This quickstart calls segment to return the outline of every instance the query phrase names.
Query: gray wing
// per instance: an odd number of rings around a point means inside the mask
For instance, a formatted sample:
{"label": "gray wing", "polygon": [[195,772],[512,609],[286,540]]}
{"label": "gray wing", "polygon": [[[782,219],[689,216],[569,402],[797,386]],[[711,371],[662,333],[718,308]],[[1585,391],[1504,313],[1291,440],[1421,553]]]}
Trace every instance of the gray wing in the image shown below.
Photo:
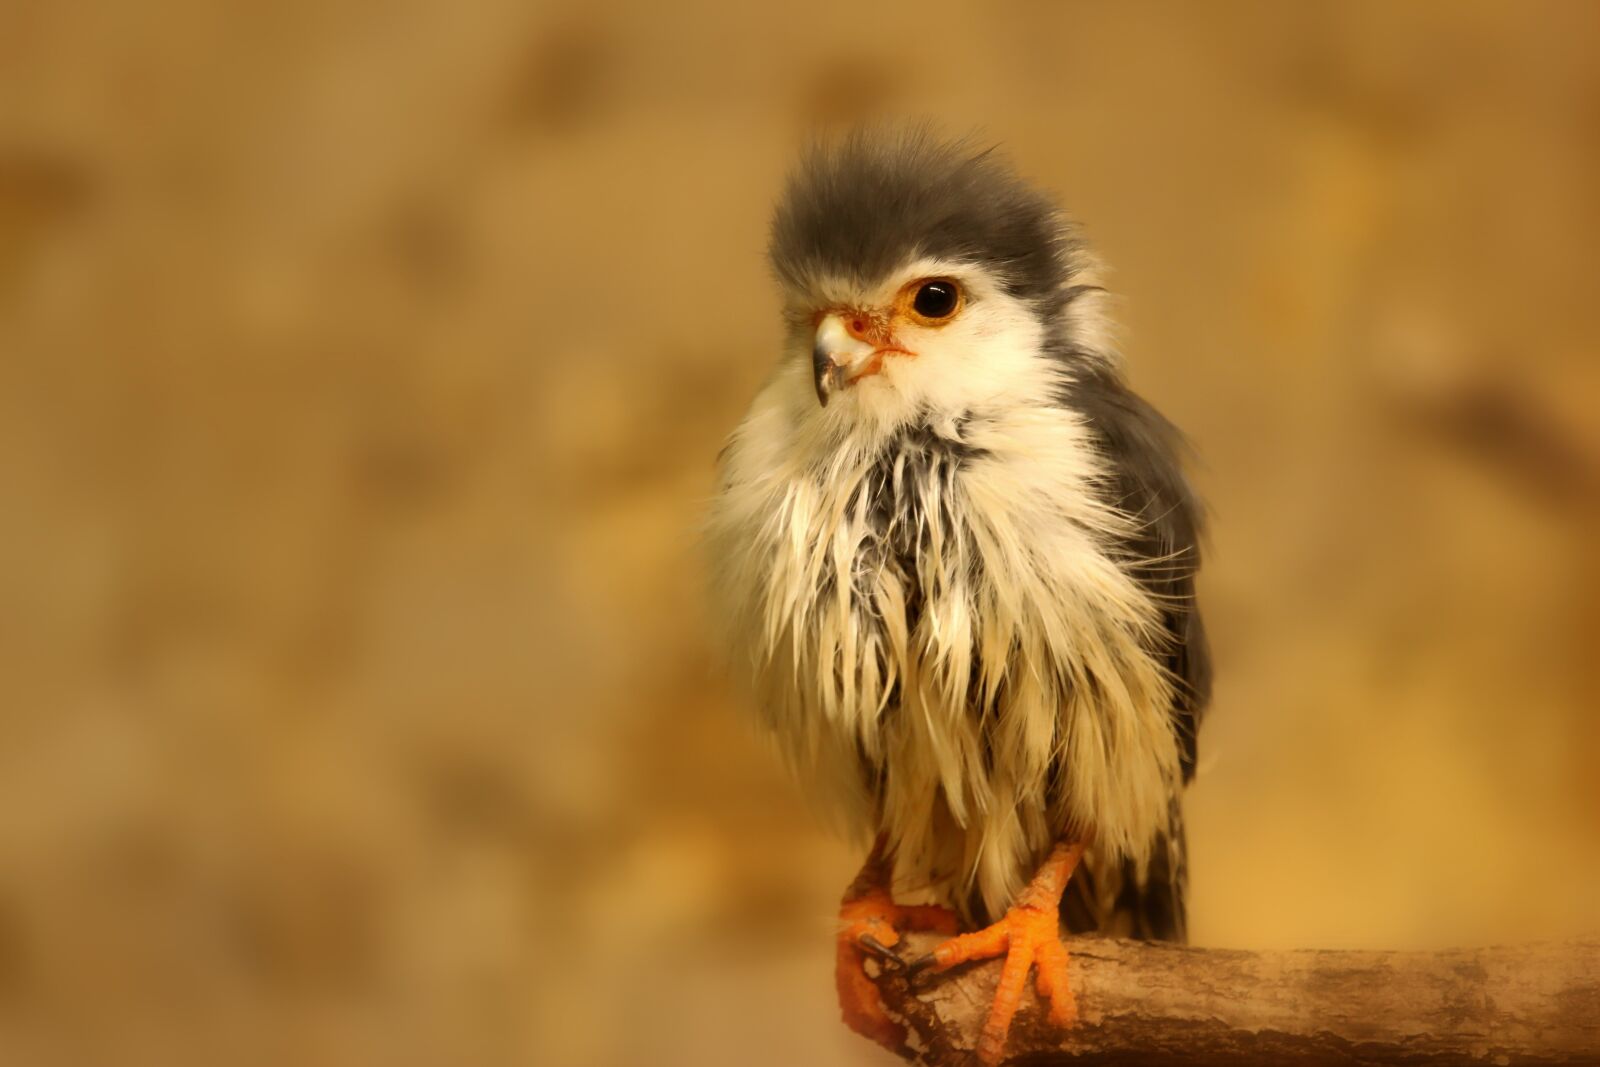
{"label": "gray wing", "polygon": [[[1195,771],[1198,725],[1211,696],[1212,668],[1203,622],[1195,600],[1195,579],[1199,565],[1204,512],[1181,467],[1186,443],[1175,426],[1129,388],[1112,369],[1086,361],[1074,366],[1074,382],[1064,400],[1085,418],[1112,473],[1108,492],[1119,506],[1142,521],[1138,530],[1120,546],[1130,570],[1163,608],[1165,642],[1151,652],[1164,658],[1178,685],[1171,711],[1180,741],[1183,781],[1187,784]],[[1143,877],[1128,863],[1119,871],[1086,872],[1062,905],[1069,927],[1077,931],[1097,930],[1146,939],[1182,941],[1185,937],[1186,849],[1178,794],[1173,793],[1171,831],[1156,843]]]}

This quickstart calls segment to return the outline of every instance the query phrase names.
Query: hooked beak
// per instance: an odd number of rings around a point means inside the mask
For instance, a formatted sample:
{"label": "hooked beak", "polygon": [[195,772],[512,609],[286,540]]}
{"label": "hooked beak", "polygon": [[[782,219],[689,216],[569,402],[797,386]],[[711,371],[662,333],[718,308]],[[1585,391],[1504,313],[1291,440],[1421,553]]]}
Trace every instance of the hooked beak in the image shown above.
{"label": "hooked beak", "polygon": [[831,313],[824,316],[816,329],[812,357],[815,387],[820,404],[825,407],[834,391],[853,382],[858,367],[878,352],[876,346],[853,335],[839,315]]}

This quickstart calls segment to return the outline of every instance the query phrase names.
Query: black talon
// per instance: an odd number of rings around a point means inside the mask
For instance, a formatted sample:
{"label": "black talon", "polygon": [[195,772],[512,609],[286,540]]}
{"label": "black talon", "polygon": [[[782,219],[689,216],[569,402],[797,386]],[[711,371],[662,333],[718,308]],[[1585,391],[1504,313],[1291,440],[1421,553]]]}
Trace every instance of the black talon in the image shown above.
{"label": "black talon", "polygon": [[881,961],[885,968],[891,970],[901,970],[904,965],[897,953],[870,934],[864,934],[857,938],[857,942],[860,947]]}
{"label": "black talon", "polygon": [[930,953],[919,957],[905,965],[906,977],[916,986],[924,986],[937,972],[931,970],[936,961],[935,956]]}

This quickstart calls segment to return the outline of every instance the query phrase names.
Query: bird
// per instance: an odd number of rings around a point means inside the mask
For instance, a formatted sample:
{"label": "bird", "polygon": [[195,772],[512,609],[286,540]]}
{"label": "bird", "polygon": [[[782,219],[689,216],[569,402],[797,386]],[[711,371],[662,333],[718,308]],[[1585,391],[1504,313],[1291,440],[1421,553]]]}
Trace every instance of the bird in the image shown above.
{"label": "bird", "polygon": [[[1187,858],[1180,797],[1195,771],[1197,727],[1211,696],[1211,658],[1195,596],[1205,510],[1186,473],[1191,449],[1181,432],[1128,385],[1101,265],[1076,224],[992,146],[919,125],[856,129],[803,150],[772,215],[767,259],[782,299],[783,342],[766,380],[722,449],[705,531],[713,618],[733,670],[747,685],[755,714],[809,794],[871,850],[841,902],[834,975],[844,1021],[854,1030],[904,1054],[907,1032],[886,1010],[866,969],[869,958],[933,974],[982,958],[1006,960],[975,1051],[981,1064],[1000,1063],[1031,972],[1051,1023],[1070,1028],[1078,1015],[1063,932],[1184,941]],[[898,955],[908,929],[944,935],[934,951],[906,964]]]}

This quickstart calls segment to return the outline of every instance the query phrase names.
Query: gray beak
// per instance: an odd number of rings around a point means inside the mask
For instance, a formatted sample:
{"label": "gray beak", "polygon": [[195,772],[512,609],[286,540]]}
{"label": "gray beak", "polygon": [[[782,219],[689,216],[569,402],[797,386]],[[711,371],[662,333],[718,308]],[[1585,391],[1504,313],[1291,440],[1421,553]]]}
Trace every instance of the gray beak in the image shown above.
{"label": "gray beak", "polygon": [[816,330],[812,355],[814,383],[819,403],[825,407],[833,393],[851,383],[851,372],[875,353],[875,347],[852,336],[838,315],[829,313],[823,317]]}
{"label": "gray beak", "polygon": [[819,402],[823,408],[827,406],[830,396],[840,383],[840,368],[819,339],[814,347],[812,357],[815,389]]}

